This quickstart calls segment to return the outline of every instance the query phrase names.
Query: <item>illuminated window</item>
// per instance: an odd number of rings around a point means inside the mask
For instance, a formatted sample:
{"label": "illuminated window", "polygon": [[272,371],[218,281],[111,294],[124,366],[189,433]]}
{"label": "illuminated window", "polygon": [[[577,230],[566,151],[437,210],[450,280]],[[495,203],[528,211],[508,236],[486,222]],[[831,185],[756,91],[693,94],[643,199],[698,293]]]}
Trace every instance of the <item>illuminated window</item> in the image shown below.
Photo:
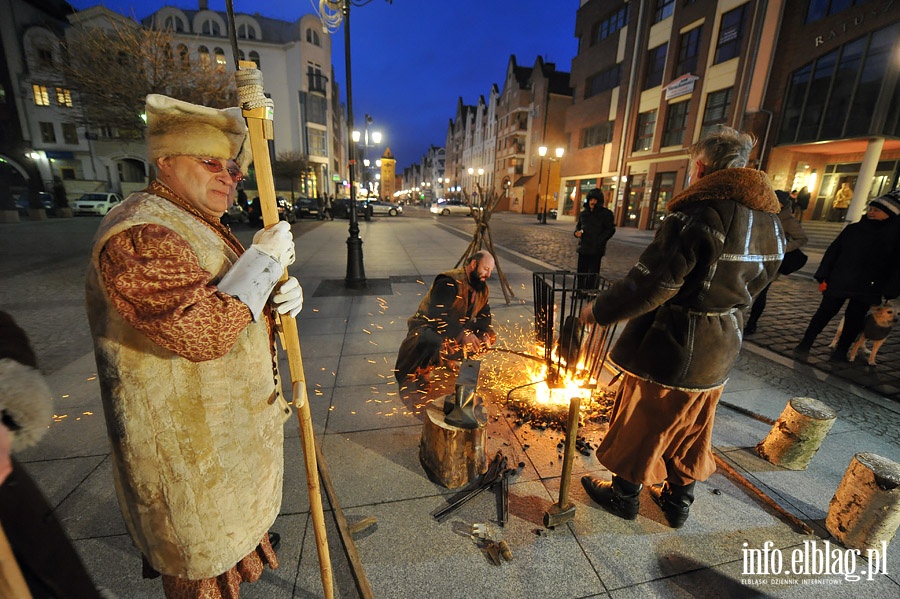
{"label": "illuminated window", "polygon": [[50,106],[49,93],[47,87],[42,85],[33,84],[32,86],[34,98],[35,105],[42,106]]}
{"label": "illuminated window", "polygon": [[209,67],[210,65],[210,54],[208,48],[205,46],[200,46],[198,49],[198,54],[200,63],[202,66]]}
{"label": "illuminated window", "polygon": [[63,107],[67,107],[71,108],[73,106],[70,89],[57,87],[56,90],[57,101],[59,105]]}
{"label": "illuminated window", "polygon": [[224,70],[227,64],[224,52],[222,49],[217,47],[214,50],[217,68],[221,70]]}

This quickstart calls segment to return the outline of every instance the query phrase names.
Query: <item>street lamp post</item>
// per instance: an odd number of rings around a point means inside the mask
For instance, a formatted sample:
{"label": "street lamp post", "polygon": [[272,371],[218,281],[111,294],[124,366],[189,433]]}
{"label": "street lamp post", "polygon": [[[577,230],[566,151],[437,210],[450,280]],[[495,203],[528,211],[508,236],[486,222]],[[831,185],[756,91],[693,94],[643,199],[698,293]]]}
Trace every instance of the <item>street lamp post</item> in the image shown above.
{"label": "street lamp post", "polygon": [[347,125],[354,142],[348,166],[348,179],[350,190],[349,236],[346,243],[348,248],[347,265],[345,280],[345,286],[352,289],[364,289],[367,285],[362,248],[362,241],[359,236],[359,226],[356,211],[356,192],[354,180],[355,163],[358,156],[358,132],[354,132],[352,89],[350,39],[350,0],[344,0],[342,6],[345,48],[345,65],[347,104]]}
{"label": "street lamp post", "polygon": [[[548,209],[547,205],[549,192],[550,174],[550,170],[552,167],[552,162],[560,160],[564,153],[564,149],[560,147],[555,149],[556,158],[550,158],[550,164],[548,167],[548,176],[545,185],[545,191],[543,201],[543,210],[541,214],[541,224],[547,224],[547,217]],[[540,183],[543,167],[544,158],[547,153],[547,146],[539,146],[539,153],[541,160],[539,175],[538,186],[540,192]]]}

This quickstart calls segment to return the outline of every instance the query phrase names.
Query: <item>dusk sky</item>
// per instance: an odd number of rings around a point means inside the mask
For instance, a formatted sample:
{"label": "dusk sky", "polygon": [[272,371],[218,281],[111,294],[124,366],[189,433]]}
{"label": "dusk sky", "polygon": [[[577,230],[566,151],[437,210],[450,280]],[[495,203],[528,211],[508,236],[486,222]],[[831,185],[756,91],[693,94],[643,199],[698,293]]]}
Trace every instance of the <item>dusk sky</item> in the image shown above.
{"label": "dusk sky", "polygon": [[[480,95],[488,96],[492,83],[501,89],[510,55],[515,54],[518,65],[531,67],[539,55],[562,71],[569,72],[578,46],[573,31],[579,0],[392,0],[372,0],[365,5],[351,7],[351,57],[354,119],[358,127],[367,113],[374,119],[370,130],[382,131],[384,145],[389,146],[398,162],[398,171],[421,160],[430,145],[444,146],[448,122],[454,118],[458,97],[466,104],[476,104]],[[258,13],[263,16],[291,21],[313,11],[319,1],[233,0],[236,13]],[[137,0],[68,0],[78,10],[101,4],[121,14],[143,18],[166,4],[193,11],[199,6],[196,0],[141,1]],[[343,101],[347,101],[343,29],[332,35],[333,62]],[[209,0],[210,10],[225,11],[225,0]]]}

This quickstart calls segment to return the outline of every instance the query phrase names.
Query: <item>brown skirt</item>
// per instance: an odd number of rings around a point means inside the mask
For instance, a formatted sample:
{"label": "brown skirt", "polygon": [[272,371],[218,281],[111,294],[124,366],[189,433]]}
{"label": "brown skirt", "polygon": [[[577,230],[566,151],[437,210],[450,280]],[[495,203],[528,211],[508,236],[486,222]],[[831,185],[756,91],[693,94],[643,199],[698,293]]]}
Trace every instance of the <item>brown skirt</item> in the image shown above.
{"label": "brown skirt", "polygon": [[[239,599],[239,587],[242,582],[255,582],[260,578],[266,564],[272,569],[278,568],[278,562],[275,552],[272,547],[267,533],[255,550],[246,556],[231,569],[216,577],[198,580],[191,580],[162,574],[163,590],[167,599]],[[148,565],[145,560],[145,578],[152,578],[152,571],[147,571]]]}
{"label": "brown skirt", "polygon": [[612,411],[609,431],[600,444],[596,453],[599,461],[614,474],[634,484],[655,484],[667,479],[671,484],[684,485],[694,481],[705,481],[715,470],[715,463],[711,448],[711,436],[716,406],[724,386],[702,391],[690,391],[670,388],[623,373]]}

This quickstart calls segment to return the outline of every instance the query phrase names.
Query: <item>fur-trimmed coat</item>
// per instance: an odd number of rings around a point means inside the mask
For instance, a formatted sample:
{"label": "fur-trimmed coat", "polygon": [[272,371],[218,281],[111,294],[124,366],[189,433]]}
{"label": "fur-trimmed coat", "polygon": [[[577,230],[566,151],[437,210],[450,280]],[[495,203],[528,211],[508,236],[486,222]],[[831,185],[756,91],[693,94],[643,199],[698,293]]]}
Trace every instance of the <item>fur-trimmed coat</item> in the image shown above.
{"label": "fur-trimmed coat", "polygon": [[[110,298],[111,282],[104,280],[100,254],[113,237],[142,226],[164,227],[188,244],[198,266],[208,275],[207,284],[213,286],[236,261],[239,256],[216,229],[168,199],[142,192],[133,194],[105,217],[96,235],[86,285],[88,315],[92,331],[118,501],[132,539],[153,567],[163,574],[190,579],[212,578],[228,570],[255,549],[278,515],[281,503],[283,471],[283,424],[287,407],[282,397],[273,346],[265,318],[247,325],[236,336],[232,347],[223,355],[192,360],[154,341],[125,318]],[[158,281],[141,278],[137,270],[117,278],[115,286],[149,290]],[[155,260],[168,266],[173,260],[174,243],[155,247],[153,254],[141,257],[142,267]],[[171,321],[178,323],[197,317],[202,308],[195,305],[179,306]],[[195,335],[219,336],[218,320],[199,321]],[[221,304],[214,287],[203,297]],[[152,307],[161,297],[148,294],[145,300]],[[179,289],[166,289],[166,298]]]}
{"label": "fur-trimmed coat", "polygon": [[597,297],[592,308],[595,319],[602,325],[629,320],[609,357],[620,368],[637,377],[670,387],[689,390],[711,389],[724,383],[741,346],[743,325],[741,312],[776,274],[784,253],[785,239],[777,214],[781,207],[765,173],[747,168],[732,168],[714,172],[698,180],[671,200],[667,207],[670,213],[660,226],[654,239],[625,278]]}

